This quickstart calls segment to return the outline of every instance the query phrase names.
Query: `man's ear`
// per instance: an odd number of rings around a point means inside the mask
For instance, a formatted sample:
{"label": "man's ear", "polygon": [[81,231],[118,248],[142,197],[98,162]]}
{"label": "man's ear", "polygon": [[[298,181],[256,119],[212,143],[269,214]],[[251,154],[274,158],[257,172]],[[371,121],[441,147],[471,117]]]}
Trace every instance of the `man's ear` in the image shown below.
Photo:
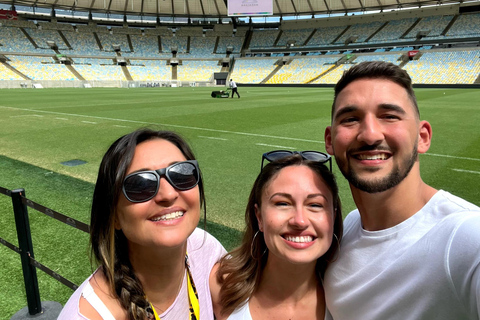
{"label": "man's ear", "polygon": [[261,211],[258,206],[259,205],[255,204],[255,215],[257,219],[257,221],[259,228],[260,231],[263,232],[263,226],[262,222]]}
{"label": "man's ear", "polygon": [[422,154],[427,152],[431,144],[432,136],[432,128],[429,122],[427,121],[420,121],[419,126],[418,146],[417,149],[418,153]]}
{"label": "man's ear", "polygon": [[332,143],[332,138],[331,133],[332,129],[331,126],[327,126],[325,130],[324,138],[326,151],[331,155],[334,155],[334,151]]}

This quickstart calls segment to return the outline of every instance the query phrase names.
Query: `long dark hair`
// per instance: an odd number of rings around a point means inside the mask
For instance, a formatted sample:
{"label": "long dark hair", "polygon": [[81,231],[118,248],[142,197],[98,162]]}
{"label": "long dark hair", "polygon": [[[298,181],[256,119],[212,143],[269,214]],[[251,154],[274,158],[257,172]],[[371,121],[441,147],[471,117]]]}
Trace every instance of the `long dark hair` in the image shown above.
{"label": "long dark hair", "polygon": [[[121,230],[114,229],[116,207],[122,190],[122,184],[134,155],[136,146],[142,142],[157,139],[167,140],[173,144],[180,150],[187,160],[194,160],[195,156],[189,146],[182,137],[172,131],[158,131],[146,128],[142,128],[119,138],[113,143],[105,154],[100,165],[98,176],[94,191],[91,211],[90,240],[92,254],[105,275],[111,290],[119,300],[123,308],[127,310],[129,319],[144,319],[150,317],[147,311],[149,304],[145,297],[142,285],[135,274],[129,260],[127,240]],[[204,221],[206,221],[206,213],[203,181],[200,173],[199,187],[200,203],[204,210]]]}
{"label": "long dark hair", "polygon": [[229,314],[245,301],[249,299],[259,284],[261,275],[267,261],[268,254],[264,254],[267,247],[262,236],[255,236],[259,229],[258,221],[255,214],[255,206],[261,207],[261,197],[269,183],[284,167],[305,165],[314,171],[326,184],[333,196],[335,214],[334,225],[334,234],[330,248],[324,255],[317,260],[316,269],[317,275],[321,279],[329,262],[333,261],[340,244],[343,232],[343,225],[340,199],[335,178],[325,165],[318,162],[306,160],[297,154],[267,164],[262,170],[255,181],[250,194],[245,214],[246,229],[240,246],[232,251],[221,260],[217,275],[217,281],[221,283],[220,302],[224,314]]}

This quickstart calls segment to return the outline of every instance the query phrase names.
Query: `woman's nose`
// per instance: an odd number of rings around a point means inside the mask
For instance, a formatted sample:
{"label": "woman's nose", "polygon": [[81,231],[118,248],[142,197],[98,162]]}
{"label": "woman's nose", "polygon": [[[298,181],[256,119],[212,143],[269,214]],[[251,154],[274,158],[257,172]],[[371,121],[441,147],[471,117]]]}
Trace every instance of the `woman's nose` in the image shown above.
{"label": "woman's nose", "polygon": [[308,225],[308,219],[307,214],[303,208],[295,208],[295,210],[292,217],[289,222],[293,226],[302,229],[306,228]]}
{"label": "woman's nose", "polygon": [[154,199],[155,199],[156,202],[172,202],[176,199],[178,198],[178,190],[173,187],[164,177],[161,177],[159,183],[159,189]]}

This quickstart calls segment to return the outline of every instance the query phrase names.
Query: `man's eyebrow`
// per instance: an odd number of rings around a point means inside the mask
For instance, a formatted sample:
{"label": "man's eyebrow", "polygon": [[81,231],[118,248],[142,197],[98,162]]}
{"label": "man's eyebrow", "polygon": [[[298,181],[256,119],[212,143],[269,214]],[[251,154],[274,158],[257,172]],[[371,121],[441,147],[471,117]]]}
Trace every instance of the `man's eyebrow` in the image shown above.
{"label": "man's eyebrow", "polygon": [[[392,104],[387,103],[383,104],[379,104],[379,109],[385,110],[388,111],[392,111],[403,114],[406,114],[406,111],[401,107],[395,104]],[[343,115],[346,114],[357,111],[361,109],[360,107],[354,105],[350,105],[350,106],[343,107],[343,108],[337,111],[334,115],[334,119],[338,118]]]}
{"label": "man's eyebrow", "polygon": [[347,106],[337,111],[334,115],[334,119],[335,119],[345,114],[356,111],[359,109],[357,106],[351,105],[349,106]]}
{"label": "man's eyebrow", "polygon": [[384,110],[388,110],[397,112],[402,114],[406,114],[406,111],[401,107],[397,105],[393,104],[381,104],[379,107]]}

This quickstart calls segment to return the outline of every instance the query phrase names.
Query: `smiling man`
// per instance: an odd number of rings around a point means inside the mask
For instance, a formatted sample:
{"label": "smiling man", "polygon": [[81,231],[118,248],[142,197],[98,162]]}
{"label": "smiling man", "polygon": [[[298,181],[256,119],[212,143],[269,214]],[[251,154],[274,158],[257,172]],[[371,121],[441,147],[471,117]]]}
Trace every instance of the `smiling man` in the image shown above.
{"label": "smiling man", "polygon": [[379,320],[390,319],[480,319],[480,208],[443,190],[437,190],[423,182],[420,173],[420,166],[418,154],[428,152],[432,137],[432,129],[428,121],[422,121],[409,75],[398,66],[386,62],[374,61],[360,63],[346,71],[335,87],[335,94],[332,110],[332,122],[325,132],[326,149],[335,159],[340,170],[349,183],[353,197],[358,209],[350,213],[344,220],[344,235],[338,259],[328,267],[325,277],[325,286],[327,306],[334,320],[357,319]]}

